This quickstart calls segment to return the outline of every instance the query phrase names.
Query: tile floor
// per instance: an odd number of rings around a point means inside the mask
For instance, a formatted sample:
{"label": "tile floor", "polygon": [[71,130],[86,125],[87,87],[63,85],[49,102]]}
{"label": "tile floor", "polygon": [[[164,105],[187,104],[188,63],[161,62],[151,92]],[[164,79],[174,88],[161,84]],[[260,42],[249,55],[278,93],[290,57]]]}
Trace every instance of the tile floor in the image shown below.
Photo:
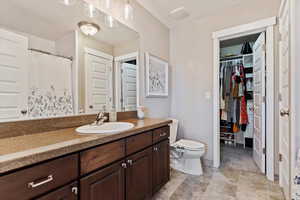
{"label": "tile floor", "polygon": [[173,170],[171,172],[171,180],[162,188],[160,192],[155,195],[152,200],[284,200],[284,198],[281,190],[277,184],[267,180],[264,175],[260,174],[251,156],[251,150],[240,148],[222,147],[222,158],[221,156],[222,164],[220,169],[206,168],[204,170],[205,172],[203,176],[195,176],[189,175]]}

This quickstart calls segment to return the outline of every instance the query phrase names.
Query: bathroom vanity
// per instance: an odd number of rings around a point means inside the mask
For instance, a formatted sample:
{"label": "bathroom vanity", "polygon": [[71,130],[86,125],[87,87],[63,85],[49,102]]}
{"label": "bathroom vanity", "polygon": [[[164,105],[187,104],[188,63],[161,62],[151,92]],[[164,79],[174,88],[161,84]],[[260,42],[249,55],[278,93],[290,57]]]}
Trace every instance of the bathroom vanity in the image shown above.
{"label": "bathroom vanity", "polygon": [[[31,199],[52,200],[139,200],[148,199],[169,180],[169,126],[172,120],[162,119],[150,119],[138,120],[136,111],[144,100],[141,73],[144,67],[143,62],[145,52],[140,50],[140,34],[102,10],[100,4],[84,0],[68,1],[57,1],[18,0],[2,2],[1,8],[4,12],[0,12],[0,171],[0,200],[27,200]],[[96,115],[101,111],[108,115],[111,122],[119,121],[132,123],[134,127],[115,134],[79,134],[75,128],[94,123],[100,124],[106,120],[97,120]],[[120,127],[120,123],[112,127]]]}
{"label": "bathroom vanity", "polygon": [[[76,133],[74,128],[58,130],[35,135],[22,136],[23,143],[28,142],[24,147],[24,156],[19,152],[0,156],[0,168],[1,172],[0,181],[0,193],[1,199],[10,200],[25,200],[29,199],[50,200],[73,200],[77,199],[86,200],[97,200],[101,199],[106,200],[135,200],[150,199],[152,195],[160,189],[170,179],[169,148],[169,120],[159,120],[149,119],[141,120],[133,119],[129,122],[136,124],[134,128],[118,134],[102,136],[88,135],[81,136]],[[52,139],[54,142],[50,145],[29,149],[31,140],[34,136],[48,138],[50,144]],[[11,140],[12,150],[14,143],[18,143],[18,137],[1,139],[0,144],[7,143]],[[58,137],[68,137],[73,134],[74,136],[73,140],[63,141],[59,141]],[[10,168],[4,167],[6,162]],[[22,166],[15,169],[13,166]],[[44,160],[48,155],[49,159]]]}

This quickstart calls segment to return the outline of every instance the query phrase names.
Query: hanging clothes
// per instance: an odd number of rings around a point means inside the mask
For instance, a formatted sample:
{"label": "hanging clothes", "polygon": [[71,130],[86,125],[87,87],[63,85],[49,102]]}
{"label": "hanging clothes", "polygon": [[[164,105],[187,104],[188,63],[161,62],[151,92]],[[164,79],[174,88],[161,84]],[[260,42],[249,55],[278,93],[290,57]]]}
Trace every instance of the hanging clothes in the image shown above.
{"label": "hanging clothes", "polygon": [[249,118],[248,120],[247,106],[246,99],[244,95],[241,99],[240,114],[240,124],[243,125],[247,125],[249,121],[248,122]]}
{"label": "hanging clothes", "polygon": [[245,70],[242,62],[238,61],[229,61],[221,64],[220,69],[220,98],[221,120],[227,121],[228,123],[232,123],[232,132],[235,133],[239,132],[241,130],[245,130],[247,126],[248,122],[247,103],[245,96],[246,92],[246,85]]}

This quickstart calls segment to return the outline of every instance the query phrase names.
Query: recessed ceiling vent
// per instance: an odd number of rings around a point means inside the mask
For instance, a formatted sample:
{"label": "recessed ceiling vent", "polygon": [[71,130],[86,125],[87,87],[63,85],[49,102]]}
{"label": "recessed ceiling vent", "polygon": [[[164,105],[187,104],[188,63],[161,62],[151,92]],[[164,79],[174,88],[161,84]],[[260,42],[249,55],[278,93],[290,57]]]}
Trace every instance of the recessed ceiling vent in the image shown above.
{"label": "recessed ceiling vent", "polygon": [[190,16],[190,15],[186,10],[184,7],[180,7],[178,8],[177,8],[173,10],[169,13],[169,16],[175,20],[182,20]]}

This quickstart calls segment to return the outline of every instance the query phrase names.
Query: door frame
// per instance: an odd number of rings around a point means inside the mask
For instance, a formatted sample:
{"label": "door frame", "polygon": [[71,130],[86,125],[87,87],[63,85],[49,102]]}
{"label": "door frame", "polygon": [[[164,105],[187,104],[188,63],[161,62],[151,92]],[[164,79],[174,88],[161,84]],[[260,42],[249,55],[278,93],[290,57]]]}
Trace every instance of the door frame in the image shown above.
{"label": "door frame", "polygon": [[266,98],[266,118],[268,118],[266,121],[266,138],[268,138],[266,142],[266,154],[268,154],[266,161],[267,166],[266,170],[266,174],[268,179],[274,181],[274,157],[275,159],[274,150],[275,143],[274,124],[274,117],[275,95],[274,91],[275,85],[274,86],[275,69],[274,52],[275,48],[274,43],[274,27],[277,22],[276,17],[271,17],[250,23],[237,26],[217,31],[212,34],[213,42],[213,49],[214,53],[213,60],[213,71],[214,75],[213,80],[213,137],[213,166],[218,169],[220,165],[220,126],[219,96],[220,98],[219,89],[219,74],[220,52],[220,41],[231,39],[261,32],[266,31],[266,75],[267,80],[266,87],[268,90]]}
{"label": "door frame", "polygon": [[[297,174],[295,169],[296,165],[296,161],[298,151],[297,146],[299,149],[299,141],[297,141],[297,120],[299,120],[298,113],[299,109],[296,105],[300,98],[296,95],[299,90],[298,84],[296,80],[297,80],[299,71],[295,69],[297,69],[297,64],[299,64],[299,58],[297,58],[299,39],[297,39],[299,30],[299,21],[297,21],[299,14],[296,12],[300,5],[299,1],[291,0],[290,12],[291,16],[291,52],[291,63],[290,67],[291,73],[290,71],[291,76],[290,95],[291,100],[290,105],[290,126],[291,128],[290,133],[291,148],[290,146],[291,151],[290,172],[291,170],[290,185],[290,196],[292,196],[294,191],[292,187],[293,185],[293,177]],[[282,0],[282,4],[284,3]]]}
{"label": "door frame", "polygon": [[109,95],[111,99],[110,106],[109,110],[110,109],[112,105],[113,100],[112,99],[112,90],[113,80],[112,76],[113,60],[114,57],[111,55],[98,50],[86,47],[84,49],[84,58],[85,84],[85,104],[84,109],[85,107],[85,113],[92,114],[94,114],[87,111],[89,110],[88,103],[88,88],[87,90],[88,82],[87,78],[88,76],[88,72],[86,67],[88,63],[87,62],[87,55],[92,55],[100,58],[107,59],[112,64],[111,67],[109,77],[110,84],[109,89]]}
{"label": "door frame", "polygon": [[[297,120],[299,121],[297,114],[299,113],[299,109],[296,105],[299,100],[299,98],[296,93],[300,91],[298,86],[297,79],[299,74],[299,70],[297,70],[297,64],[300,62],[296,55],[298,48],[297,43],[299,43],[297,39],[297,27],[300,25],[297,25],[298,21],[296,20],[298,16],[296,11],[300,4],[295,0],[282,0],[279,11],[279,16],[282,14],[285,4],[288,3],[291,5],[289,6],[290,12],[290,109],[289,107],[290,113],[290,139],[289,137],[290,143],[290,158],[289,163],[290,161],[289,187],[289,196],[292,197],[294,191],[293,188],[294,183],[293,182],[293,178],[295,175],[295,171],[297,155],[298,151],[297,146],[297,128],[298,128],[297,124]],[[279,34],[281,39],[280,32]]]}
{"label": "door frame", "polygon": [[[114,58],[114,67],[115,77],[120,77],[121,75],[120,66],[120,62],[129,60],[136,59],[136,72],[137,70],[136,81],[137,99],[137,107],[140,106],[139,95],[140,92],[139,91],[140,88],[139,83],[140,78],[139,75],[139,52],[132,52],[134,53],[125,54]],[[120,96],[122,88],[120,87],[121,85],[120,79],[116,78],[115,79],[114,81],[116,86],[114,91],[115,101],[115,106],[116,110],[121,110],[120,100],[121,96]]]}

